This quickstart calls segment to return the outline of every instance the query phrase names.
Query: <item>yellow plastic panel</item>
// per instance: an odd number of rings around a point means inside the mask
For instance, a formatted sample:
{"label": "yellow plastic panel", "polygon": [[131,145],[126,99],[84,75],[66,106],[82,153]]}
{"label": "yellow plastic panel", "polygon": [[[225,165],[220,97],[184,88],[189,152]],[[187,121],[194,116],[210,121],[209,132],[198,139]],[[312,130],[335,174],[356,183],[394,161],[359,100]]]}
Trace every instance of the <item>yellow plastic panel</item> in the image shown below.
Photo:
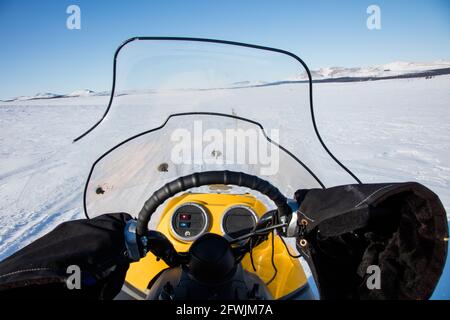
{"label": "yellow plastic panel", "polygon": [[[170,226],[172,215],[176,207],[184,203],[193,202],[203,205],[208,210],[210,222],[208,232],[223,235],[221,224],[223,215],[229,207],[237,205],[242,205],[250,207],[258,217],[262,216],[267,210],[264,204],[253,196],[249,194],[222,194],[210,193],[206,194],[186,193],[178,197],[173,198],[167,205],[162,214],[158,225],[157,230],[165,234],[171,241],[178,252],[187,252],[192,242],[187,242],[181,241],[172,235]],[[269,284],[268,288],[272,295],[276,299],[282,297],[302,286],[308,281],[299,261],[289,256],[280,238],[277,235],[274,242],[275,246],[274,257],[275,265],[278,270],[276,278]],[[127,274],[126,281],[133,286],[141,291],[145,291],[151,279],[164,269],[168,267],[163,261],[157,261],[155,256],[149,253],[146,257],[135,263],[131,264]],[[271,260],[272,250],[272,236],[270,236],[268,241],[261,244],[253,250],[253,259],[256,271],[253,270],[249,253],[245,256],[242,262],[244,269],[257,274],[263,281],[267,282],[272,278],[274,271]]]}

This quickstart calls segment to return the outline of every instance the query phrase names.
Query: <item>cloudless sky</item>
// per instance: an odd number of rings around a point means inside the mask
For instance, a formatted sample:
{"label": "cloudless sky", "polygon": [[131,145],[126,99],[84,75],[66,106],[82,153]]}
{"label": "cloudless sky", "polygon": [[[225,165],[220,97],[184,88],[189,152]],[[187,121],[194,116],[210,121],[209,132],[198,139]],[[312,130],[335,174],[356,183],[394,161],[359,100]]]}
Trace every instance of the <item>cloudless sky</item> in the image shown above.
{"label": "cloudless sky", "polygon": [[[363,66],[387,63],[398,60],[415,61],[430,61],[440,59],[450,59],[450,0],[348,0],[344,1],[320,0],[267,1],[263,0],[183,0],[112,1],[100,0],[42,0],[38,1],[10,0],[0,0],[0,99],[43,92],[67,93],[79,89],[88,88],[96,91],[109,90],[111,85],[113,54],[118,45],[126,39],[135,35],[166,36],[206,37],[246,42],[282,48],[291,51],[303,58],[312,69],[329,66]],[[381,30],[368,30],[366,26],[367,17],[366,8],[374,3],[381,8]],[[66,28],[67,6],[75,4],[81,8],[81,30],[70,30]]]}

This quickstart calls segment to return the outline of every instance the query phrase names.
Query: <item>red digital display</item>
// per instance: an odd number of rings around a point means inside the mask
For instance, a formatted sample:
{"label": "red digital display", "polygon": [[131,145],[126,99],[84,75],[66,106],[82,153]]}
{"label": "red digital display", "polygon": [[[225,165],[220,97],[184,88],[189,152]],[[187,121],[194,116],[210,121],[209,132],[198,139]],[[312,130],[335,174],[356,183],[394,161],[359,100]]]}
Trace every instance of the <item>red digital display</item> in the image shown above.
{"label": "red digital display", "polygon": [[191,215],[189,214],[180,214],[180,220],[189,220],[191,219]]}

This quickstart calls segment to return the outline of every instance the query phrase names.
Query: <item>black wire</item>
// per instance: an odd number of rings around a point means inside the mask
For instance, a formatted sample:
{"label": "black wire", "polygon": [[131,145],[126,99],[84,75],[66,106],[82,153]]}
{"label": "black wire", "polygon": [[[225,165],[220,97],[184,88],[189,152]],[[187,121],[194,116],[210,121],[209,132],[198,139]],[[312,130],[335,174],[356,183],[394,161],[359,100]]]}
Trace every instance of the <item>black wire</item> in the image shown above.
{"label": "black wire", "polygon": [[253,240],[254,239],[250,238],[250,244],[249,242],[250,248],[250,258],[252,267],[255,272],[256,272],[256,268],[254,264],[253,255]]}
{"label": "black wire", "polygon": [[272,277],[266,284],[268,286],[276,277],[278,270],[276,267],[274,259],[274,255],[275,249],[274,250],[275,241],[274,243],[275,236],[275,232],[276,231],[272,230],[272,245],[271,262],[274,269],[274,275]]}
{"label": "black wire", "polygon": [[282,239],[284,238],[280,236],[280,238],[282,241],[286,249],[286,250],[291,257],[294,258],[299,258],[303,255],[302,254],[296,255],[296,256],[291,253],[284,239]]}

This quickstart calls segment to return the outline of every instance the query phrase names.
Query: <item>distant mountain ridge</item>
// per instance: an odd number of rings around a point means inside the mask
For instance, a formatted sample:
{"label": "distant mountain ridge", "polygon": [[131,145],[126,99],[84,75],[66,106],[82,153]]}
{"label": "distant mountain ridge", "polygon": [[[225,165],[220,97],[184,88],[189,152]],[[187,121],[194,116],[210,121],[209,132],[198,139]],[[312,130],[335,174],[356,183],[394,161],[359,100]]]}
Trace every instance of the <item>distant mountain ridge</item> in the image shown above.
{"label": "distant mountain ridge", "polygon": [[[312,70],[311,73],[313,80],[326,80],[344,78],[381,78],[401,76],[409,74],[420,75],[420,74],[434,70],[450,69],[450,61],[441,60],[430,62],[414,62],[398,61],[386,64],[366,67],[355,67],[351,68],[339,67],[331,67],[321,68],[317,70]],[[307,80],[306,71],[297,78],[289,79],[292,80]]]}
{"label": "distant mountain ridge", "polygon": [[[409,62],[399,61],[377,66],[367,67],[356,67],[352,68],[338,67],[333,67],[321,68],[317,70],[310,70],[312,82],[317,83],[346,82],[374,81],[379,80],[417,78],[428,78],[441,75],[450,75],[450,61],[444,60],[437,60],[437,61],[425,63],[421,62]],[[233,86],[230,88],[254,87],[269,86],[293,83],[304,83],[309,82],[308,73],[305,71],[299,75],[283,80],[265,83],[251,83],[248,81],[242,81],[247,85],[239,86]]]}
{"label": "distant mountain ridge", "polygon": [[[414,62],[398,61],[381,65],[365,67],[353,67],[349,68],[343,67],[327,67],[310,71],[313,82],[317,83],[332,82],[348,82],[369,81],[395,79],[416,78],[424,77],[425,78],[442,75],[450,75],[450,60],[437,60],[432,62]],[[34,100],[64,98],[99,96],[110,96],[110,91],[97,92],[87,89],[83,89],[74,91],[68,94],[42,93],[38,93],[32,96],[22,96],[0,101],[5,102],[23,101]],[[204,89],[195,89],[198,90],[233,89],[279,85],[291,83],[304,83],[309,81],[306,71],[305,72],[287,79],[271,82],[256,81],[255,82],[244,80],[230,84],[229,87]],[[116,92],[116,96],[138,93],[140,91],[125,91],[123,92]],[[147,90],[143,93],[154,93],[154,90]]]}
{"label": "distant mountain ridge", "polygon": [[81,90],[77,90],[72,92],[68,94],[44,93],[38,93],[32,96],[22,96],[16,97],[11,99],[1,100],[0,101],[7,102],[19,101],[40,100],[45,99],[68,98],[80,97],[99,96],[110,96],[110,91],[97,92],[87,89],[83,89]]}

